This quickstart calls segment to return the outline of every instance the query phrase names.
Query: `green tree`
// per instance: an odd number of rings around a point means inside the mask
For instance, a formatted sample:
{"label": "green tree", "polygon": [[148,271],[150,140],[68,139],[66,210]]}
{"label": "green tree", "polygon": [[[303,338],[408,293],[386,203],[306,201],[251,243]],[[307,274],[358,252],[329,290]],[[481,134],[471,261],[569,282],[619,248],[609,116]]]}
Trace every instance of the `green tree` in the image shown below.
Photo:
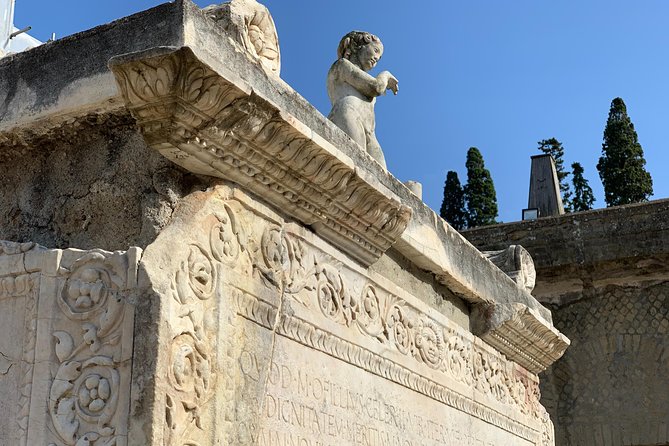
{"label": "green tree", "polygon": [[615,98],[612,102],[604,133],[602,153],[597,166],[604,188],[607,206],[612,206],[643,201],[647,201],[653,192],[651,175],[644,169],[646,162],[643,155],[643,150],[638,141],[638,137],[633,124],[628,116],[625,104],[621,98]]}
{"label": "green tree", "polygon": [[552,156],[554,160],[564,207],[566,212],[571,212],[572,208],[571,199],[572,194],[570,188],[567,178],[569,173],[565,171],[563,158],[564,154],[564,149],[561,142],[554,138],[550,138],[538,142],[538,149],[545,154],[548,154]]}
{"label": "green tree", "polygon": [[457,231],[466,228],[466,216],[464,196],[464,192],[459,179],[457,173],[453,171],[448,171],[443,194],[443,199],[440,211],[441,217],[454,227]]}
{"label": "green tree", "polygon": [[574,212],[584,211],[592,209],[593,204],[595,200],[592,190],[588,183],[587,179],[584,178],[583,174],[584,170],[580,163],[574,162],[572,165],[572,178],[574,194],[571,203],[573,213]]}
{"label": "green tree", "polygon": [[467,184],[464,189],[465,198],[467,205],[467,226],[471,228],[484,225],[495,224],[498,213],[496,194],[493,182],[489,171],[485,168],[483,158],[479,150],[472,146],[468,151],[466,160],[467,178]]}

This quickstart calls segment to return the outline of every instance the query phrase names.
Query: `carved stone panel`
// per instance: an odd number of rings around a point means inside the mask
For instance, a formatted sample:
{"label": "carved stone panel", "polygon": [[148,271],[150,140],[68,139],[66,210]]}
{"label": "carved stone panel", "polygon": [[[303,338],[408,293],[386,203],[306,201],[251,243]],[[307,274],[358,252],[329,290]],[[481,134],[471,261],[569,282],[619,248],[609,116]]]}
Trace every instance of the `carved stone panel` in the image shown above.
{"label": "carved stone panel", "polygon": [[3,333],[0,343],[0,391],[3,420],[0,424],[0,443],[13,445],[94,446],[126,445],[134,307],[127,302],[127,295],[136,286],[136,269],[140,251],[134,248],[126,253],[117,252],[65,250],[50,250],[31,244],[0,243],[0,327]]}
{"label": "carved stone panel", "polygon": [[0,242],[0,325],[2,332],[0,339],[0,415],[0,444],[13,444],[26,445],[35,350],[37,309],[38,274],[27,272],[23,266],[25,253],[35,248],[33,244],[19,244]]}
{"label": "carved stone panel", "polygon": [[153,389],[157,410],[153,419],[153,444],[321,444],[325,445],[382,444],[552,445],[552,424],[540,403],[537,377],[387,279],[366,270],[298,224],[285,222],[280,216],[237,189],[222,186],[192,196],[183,208],[189,217],[177,216],[174,222],[147,251],[143,259],[148,278],[161,296],[162,334],[159,343],[166,378],[158,381]]}

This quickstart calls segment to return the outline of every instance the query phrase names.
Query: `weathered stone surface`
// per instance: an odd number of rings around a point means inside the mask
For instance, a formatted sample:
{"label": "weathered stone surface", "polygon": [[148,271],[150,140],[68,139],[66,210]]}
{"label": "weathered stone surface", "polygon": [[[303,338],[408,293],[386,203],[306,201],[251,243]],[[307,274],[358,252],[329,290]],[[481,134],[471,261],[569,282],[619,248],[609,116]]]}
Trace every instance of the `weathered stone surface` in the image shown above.
{"label": "weathered stone surface", "polygon": [[371,264],[393,244],[406,227],[412,211],[389,192],[377,189],[357,173],[352,161],[289,114],[253,92],[246,83],[235,77],[225,78],[201,63],[190,50],[168,48],[116,58],[110,63],[128,107],[136,118],[147,144],[174,162],[194,172],[233,180],[288,211],[335,245],[345,247],[353,257],[365,264]]}
{"label": "weathered stone surface", "polygon": [[152,151],[148,151],[128,112],[121,114],[86,115],[44,133],[24,132],[0,144],[0,167],[4,173],[0,179],[0,234],[5,238],[20,242],[33,241],[45,246],[74,247],[86,249],[99,248],[110,250],[125,249],[129,246],[147,246],[170,220],[174,208],[181,197],[202,186],[203,180],[175,165]]}
{"label": "weathered stone surface", "polygon": [[[139,342],[135,355],[160,358],[154,367],[170,372],[142,385],[131,419],[131,439],[137,444],[212,444],[214,436],[226,444],[261,444],[277,437],[330,445],[358,444],[365,437],[368,444],[384,444],[395,439],[413,445],[424,431],[423,444],[551,445],[552,428],[538,403],[536,376],[512,362],[387,279],[363,269],[302,227],[288,221],[235,188],[220,187],[184,200],[183,211],[144,253],[142,283],[153,289],[151,314],[161,321],[139,326],[135,339],[148,339],[141,333],[157,325],[163,328],[157,341]],[[150,420],[173,420],[165,426]]]}
{"label": "weathered stone surface", "polygon": [[208,6],[204,11],[223,26],[226,32],[252,57],[260,61],[261,65],[269,72],[280,75],[280,50],[278,37],[274,22],[267,8],[255,0],[232,0],[219,5]]}
{"label": "weathered stone surface", "polygon": [[17,54],[0,59],[0,133],[20,125],[41,124],[40,119],[52,119],[72,113],[79,117],[89,112],[115,110],[122,106],[117,95],[112,73],[108,71],[107,63],[110,58],[116,55],[162,45],[176,45],[183,41],[182,32],[182,17],[175,13],[175,4],[166,4],[117,21],[113,23],[42,45],[29,51]]}
{"label": "weathered stone surface", "polygon": [[510,244],[519,244],[528,250],[534,260],[537,273],[537,281],[534,293],[542,302],[563,305],[592,289],[612,284],[622,285],[643,281],[666,280],[667,275],[666,264],[669,257],[669,200],[658,200],[652,202],[602,209],[531,221],[512,223],[463,231],[463,235],[481,250],[503,249]]}
{"label": "weathered stone surface", "polygon": [[508,224],[466,231],[464,235],[482,249],[495,249],[510,243],[520,243],[533,255],[537,270],[537,283],[534,294],[539,300],[551,304],[556,328],[568,336],[573,342],[566,354],[542,375],[542,399],[556,424],[556,444],[561,446],[582,445],[655,445],[669,442],[666,415],[669,411],[669,400],[664,396],[668,381],[669,309],[668,279],[669,241],[669,200],[658,201],[579,213],[527,222]]}
{"label": "weathered stone surface", "polygon": [[531,293],[534,288],[536,280],[536,271],[533,260],[528,252],[521,245],[512,245],[505,249],[494,251],[482,251],[483,255],[494,264],[503,271],[522,288]]}
{"label": "weathered stone surface", "polygon": [[132,358],[134,308],[128,301],[136,286],[138,261],[142,251],[134,248],[126,252],[63,250],[48,250],[31,243],[0,242],[0,325],[4,334],[0,346],[0,399],[3,416],[0,422],[0,444],[19,445],[55,444],[72,446],[91,443],[126,445],[130,381],[130,362]]}
{"label": "weathered stone surface", "polygon": [[[158,46],[186,45],[204,65],[237,85],[253,85],[254,93],[292,116],[305,126],[310,137],[327,142],[330,151],[343,163],[356,166],[357,175],[378,190],[395,197],[413,213],[407,228],[401,235],[394,248],[413,264],[433,274],[456,294],[472,303],[496,304],[495,311],[512,314],[511,303],[520,302],[537,311],[550,323],[551,314],[527,294],[520,291],[508,277],[492,268],[476,249],[464,240],[413,194],[354,144],[347,135],[326,119],[285,83],[269,78],[265,70],[253,63],[232,44],[222,28],[211,26],[211,19],[188,0],[164,5],[100,28],[56,41],[44,47],[3,60],[0,64],[0,95],[7,94],[12,109],[0,109],[0,141],[38,132],[43,135],[74,116],[83,116],[92,110],[109,113],[122,107],[123,99],[110,72],[104,70],[113,55],[132,53]],[[71,68],[67,78],[53,78],[49,72],[27,70],[31,64],[51,66],[68,64]],[[156,29],[149,39],[125,39],[118,36],[134,36],[146,29]],[[30,91],[30,101],[23,100],[18,84],[38,85]],[[476,279],[481,275],[493,274],[491,281]],[[113,41],[116,46],[101,48],[107,41]],[[87,54],[85,62],[72,54]],[[124,246],[102,246],[118,250]],[[61,241],[49,233],[50,240]],[[146,246],[141,240],[136,245]],[[69,98],[61,102],[57,98]]]}
{"label": "weathered stone surface", "polygon": [[572,343],[565,356],[542,375],[542,400],[556,422],[556,444],[563,445],[587,444],[595,446],[639,444],[644,445],[668,444],[669,436],[666,426],[669,403],[666,390],[669,383],[669,285],[664,281],[659,283],[633,284],[629,286],[609,285],[598,291],[596,295],[563,307],[554,307],[556,326],[569,335]]}

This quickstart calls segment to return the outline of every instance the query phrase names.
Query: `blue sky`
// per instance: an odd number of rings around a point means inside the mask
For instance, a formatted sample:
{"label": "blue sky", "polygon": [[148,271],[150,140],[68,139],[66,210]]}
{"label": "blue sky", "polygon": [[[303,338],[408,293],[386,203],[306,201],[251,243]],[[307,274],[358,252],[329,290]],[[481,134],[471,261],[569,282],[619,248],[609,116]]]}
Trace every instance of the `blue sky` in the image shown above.
{"label": "blue sky", "polygon": [[[438,211],[447,170],[457,171],[463,184],[466,180],[465,157],[469,146],[479,147],[496,185],[501,221],[516,221],[527,204],[530,156],[537,154],[537,141],[556,136],[565,146],[565,165],[580,161],[597,199],[594,207],[604,207],[603,190],[595,166],[601,153],[602,135],[611,100],[618,95],[624,99],[639,136],[654,183],[655,198],[669,197],[669,177],[663,172],[668,160],[665,131],[669,126],[669,59],[666,54],[669,43],[666,21],[669,16],[669,2],[658,0],[637,1],[602,0],[547,2],[532,0],[469,0],[378,1],[370,0],[269,0],[262,2],[271,10],[279,32],[282,55],[282,78],[326,115],[330,109],[325,87],[325,74],[335,59],[338,40],[351,29],[366,30],[381,37],[386,51],[374,72],[388,69],[399,79],[400,95],[380,97],[377,103],[377,135],[385,153],[389,170],[401,180],[422,181],[426,203]],[[54,32],[60,38],[153,6],[161,1],[77,0],[17,0],[15,21],[16,27],[33,26],[32,35],[44,41]],[[198,1],[201,7],[211,2]]]}

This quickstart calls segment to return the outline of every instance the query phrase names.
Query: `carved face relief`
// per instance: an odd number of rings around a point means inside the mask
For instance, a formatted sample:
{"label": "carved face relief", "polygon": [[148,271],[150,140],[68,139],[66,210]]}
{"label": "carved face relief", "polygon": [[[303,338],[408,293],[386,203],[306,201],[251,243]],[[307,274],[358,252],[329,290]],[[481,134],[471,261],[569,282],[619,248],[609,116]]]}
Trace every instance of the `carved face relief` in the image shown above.
{"label": "carved face relief", "polygon": [[383,53],[383,46],[381,42],[377,41],[374,41],[361,47],[357,53],[357,57],[361,67],[364,71],[368,71],[375,67],[381,57]]}

